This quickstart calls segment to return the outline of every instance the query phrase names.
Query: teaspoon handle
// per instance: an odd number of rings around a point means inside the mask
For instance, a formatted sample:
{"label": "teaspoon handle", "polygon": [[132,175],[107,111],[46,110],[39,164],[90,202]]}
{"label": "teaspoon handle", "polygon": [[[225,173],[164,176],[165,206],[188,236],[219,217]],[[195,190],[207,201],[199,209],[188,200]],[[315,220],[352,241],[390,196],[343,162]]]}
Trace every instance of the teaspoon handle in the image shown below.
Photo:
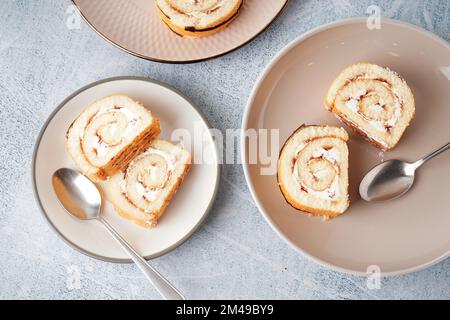
{"label": "teaspoon handle", "polygon": [[99,220],[106,228],[124,250],[150,281],[162,296],[165,300],[185,300],[182,294],[172,285],[166,279],[147,263],[147,261],[140,256],[115,230],[107,221],[100,217]]}
{"label": "teaspoon handle", "polygon": [[445,151],[450,149],[450,142],[445,145],[428,155],[422,159],[413,164],[414,165],[416,169],[424,164],[435,157],[439,155]]}

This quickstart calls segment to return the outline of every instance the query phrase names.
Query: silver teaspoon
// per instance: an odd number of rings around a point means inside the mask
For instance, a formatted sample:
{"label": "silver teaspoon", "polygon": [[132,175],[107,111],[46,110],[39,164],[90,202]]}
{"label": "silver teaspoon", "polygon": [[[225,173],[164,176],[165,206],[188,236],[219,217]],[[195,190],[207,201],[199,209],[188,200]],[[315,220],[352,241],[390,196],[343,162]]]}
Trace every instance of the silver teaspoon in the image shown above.
{"label": "silver teaspoon", "polygon": [[173,300],[183,300],[185,299],[180,292],[142,258],[114,229],[100,214],[102,206],[102,198],[100,193],[95,184],[82,174],[74,170],[66,168],[63,168],[56,171],[52,177],[52,183],[56,194],[59,201],[68,213],[77,218],[83,220],[97,220],[101,222],[112,236],[140,269],[161,295],[164,299]]}
{"label": "silver teaspoon", "polygon": [[367,201],[384,201],[398,198],[408,192],[414,183],[415,171],[420,167],[427,162],[450,148],[450,143],[448,143],[417,162],[409,163],[398,160],[391,160],[384,162],[377,166],[367,173],[360,184],[359,191],[362,198]]}

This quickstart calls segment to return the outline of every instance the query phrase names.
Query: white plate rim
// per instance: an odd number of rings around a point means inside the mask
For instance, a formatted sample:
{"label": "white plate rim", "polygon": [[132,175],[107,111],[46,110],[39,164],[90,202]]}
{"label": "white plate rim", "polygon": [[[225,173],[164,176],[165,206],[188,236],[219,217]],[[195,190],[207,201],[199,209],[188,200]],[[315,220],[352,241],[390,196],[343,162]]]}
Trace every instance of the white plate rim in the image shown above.
{"label": "white plate rim", "polygon": [[[48,126],[58,112],[74,97],[87,90],[98,85],[109,82],[126,80],[143,81],[158,85],[164,88],[168,89],[186,100],[193,110],[202,120],[205,124],[207,128],[211,128],[207,120],[201,112],[186,95],[169,85],[163,82],[145,77],[133,76],[117,76],[96,81],[86,85],[77,90],[65,98],[50,114],[41,128],[35,143],[33,151],[31,167],[31,176],[33,192],[35,200],[44,219],[62,240],[73,249],[85,255],[102,261],[116,263],[133,263],[132,259],[120,259],[107,257],[93,253],[85,249],[80,247],[68,239],[61,230],[58,229],[48,216],[43,206],[37,189],[36,174],[36,163],[37,153],[43,136]],[[177,248],[190,238],[198,229],[203,223],[214,205],[219,189],[221,177],[221,166],[218,162],[216,171],[217,179],[212,196],[208,205],[200,220],[197,223],[185,236],[169,247],[152,255],[144,256],[144,259],[148,260],[162,256]],[[219,159],[218,154],[218,149],[216,143],[213,143],[216,158]]]}
{"label": "white plate rim", "polygon": [[[245,132],[248,127],[250,112],[256,96],[264,80],[278,62],[291,50],[302,42],[315,35],[324,31],[337,27],[350,24],[362,23],[366,23],[368,17],[355,17],[334,21],[314,28],[300,35],[277,53],[259,76],[252,90],[245,108],[242,120],[240,140],[241,148],[241,158],[245,179],[253,199],[259,211],[275,233],[289,245],[293,249],[317,264],[324,267],[338,272],[355,276],[363,276],[367,277],[368,273],[341,267],[327,262],[308,253],[302,249],[286,237],[276,225],[262,205],[258,200],[256,191],[250,177],[248,160],[246,156],[246,145]],[[397,26],[406,28],[424,35],[434,40],[447,47],[450,53],[450,44],[440,37],[433,33],[422,28],[409,23],[398,20],[382,17],[380,23],[386,23]],[[387,272],[381,272],[379,276],[388,277],[403,275],[423,270],[436,264],[450,257],[450,250],[448,252],[428,262],[412,267],[395,271]]]}

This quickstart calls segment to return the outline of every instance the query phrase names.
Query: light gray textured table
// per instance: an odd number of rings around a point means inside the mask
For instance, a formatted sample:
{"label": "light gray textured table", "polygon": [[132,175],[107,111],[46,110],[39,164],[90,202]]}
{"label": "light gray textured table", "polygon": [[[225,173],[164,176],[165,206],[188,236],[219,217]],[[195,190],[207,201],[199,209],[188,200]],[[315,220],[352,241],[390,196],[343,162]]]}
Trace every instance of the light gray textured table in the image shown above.
{"label": "light gray textured table", "polygon": [[[250,44],[224,57],[203,63],[187,65],[165,65],[138,59],[123,52],[104,41],[83,22],[79,31],[66,28],[68,0],[17,1],[1,0],[0,5],[0,282],[0,298],[119,299],[154,299],[160,297],[134,265],[119,265],[93,260],[71,249],[47,225],[34,201],[31,185],[30,172],[32,149],[40,128],[55,106],[73,91],[91,82],[107,77],[123,75],[140,75],[167,82],[191,97],[203,112],[212,126],[222,130],[240,127],[244,107],[258,75],[276,53],[293,39],[309,29],[341,18],[365,15],[369,4],[380,5],[383,16],[403,20],[423,27],[450,41],[450,4],[448,0],[342,1],[292,0],[285,12],[264,34]],[[381,290],[368,290],[365,279],[341,274],[325,269],[304,258],[279,239],[266,223],[252,202],[240,165],[223,166],[221,185],[216,203],[206,222],[193,237],[175,251],[150,262],[165,275],[189,298],[204,299],[278,298],[283,299],[371,299],[450,298],[450,259],[421,272],[382,280]]]}

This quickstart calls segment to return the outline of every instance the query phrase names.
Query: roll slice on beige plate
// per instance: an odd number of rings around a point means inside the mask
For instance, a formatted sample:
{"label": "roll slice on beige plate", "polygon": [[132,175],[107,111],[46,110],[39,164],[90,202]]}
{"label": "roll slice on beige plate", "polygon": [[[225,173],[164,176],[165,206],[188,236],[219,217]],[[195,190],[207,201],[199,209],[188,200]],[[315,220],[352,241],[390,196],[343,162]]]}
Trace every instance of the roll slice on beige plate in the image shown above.
{"label": "roll slice on beige plate", "polygon": [[278,163],[278,182],[281,190],[287,202],[295,208],[313,215],[322,216],[325,221],[345,213],[349,205],[348,194],[348,150],[347,146],[348,134],[344,129],[336,127],[311,125],[301,125],[283,145]]}
{"label": "roll slice on beige plate", "polygon": [[113,95],[96,101],[84,110],[72,123],[66,133],[67,147],[70,155],[81,172],[93,181],[105,180],[108,176],[112,175],[126,166],[128,162],[146,148],[160,133],[160,126],[159,122],[148,109],[124,95]]}
{"label": "roll slice on beige plate", "polygon": [[[450,154],[443,155],[421,171],[414,187],[405,197],[394,201],[378,204],[368,203],[361,200],[358,193],[358,186],[365,173],[382,161],[394,158],[413,161],[446,143],[450,137],[450,104],[450,45],[433,34],[411,25],[396,21],[382,19],[382,29],[369,30],[365,18],[341,21],[320,27],[301,36],[278,54],[261,75],[250,97],[243,119],[241,140],[244,172],[253,197],[263,215],[276,232],[295,249],[319,263],[339,271],[362,275],[377,269],[384,275],[401,274],[422,269],[450,256]],[[349,131],[349,187],[350,205],[347,211],[339,217],[326,222],[319,218],[301,214],[286,202],[278,186],[276,170],[267,175],[268,170],[276,163],[283,144],[302,123],[347,127],[323,106],[323,100],[336,77],[343,69],[362,61],[395,70],[404,79],[414,94],[415,102],[415,115],[397,146],[389,152],[384,152],[359,136]],[[254,148],[245,137],[250,133],[264,129],[275,135],[279,134],[279,145],[269,145],[270,137],[261,138],[256,145],[263,150],[271,150],[272,160],[271,164],[264,158],[253,161],[250,151]],[[380,117],[388,117],[390,111],[386,110]]]}
{"label": "roll slice on beige plate", "polygon": [[381,149],[386,151],[394,148],[399,142],[405,131],[415,116],[415,105],[413,93],[405,81],[395,71],[376,65],[368,63],[358,63],[345,68],[332,83],[325,99],[326,108],[333,113],[359,135]]}
{"label": "roll slice on beige plate", "polygon": [[196,1],[172,0],[154,0],[155,2],[158,15],[162,20],[173,32],[182,37],[189,38],[200,38],[210,36],[228,27],[237,17],[243,4],[243,0],[202,0]]}
{"label": "roll slice on beige plate", "polygon": [[[102,113],[89,124],[98,132],[103,121],[115,121],[118,135],[105,132],[104,139],[109,140],[119,136],[125,139],[131,138],[124,131],[120,131],[120,124],[128,119],[122,110],[109,108],[111,101],[99,99],[120,94],[140,103],[139,107],[124,98],[120,98],[119,107],[125,105],[143,117],[142,127],[147,126],[151,116],[142,106],[146,107],[159,122],[162,130],[158,140],[146,147],[145,151],[130,164],[133,168],[129,170],[130,175],[124,183],[133,201],[133,205],[124,204],[123,198],[111,192],[104,194],[105,205],[103,211],[106,219],[138,252],[147,258],[157,257],[177,247],[193,234],[205,218],[215,198],[219,182],[219,164],[217,151],[207,123],[192,103],[183,95],[166,85],[149,79],[134,77],[119,77],[104,80],[88,85],[73,93],[58,106],[44,125],[36,143],[33,160],[33,184],[37,202],[50,226],[72,247],[91,257],[113,262],[130,262],[128,257],[98,221],[79,221],[68,215],[59,204],[51,184],[51,177],[54,171],[62,167],[76,168],[77,166],[67,150],[65,134],[73,122],[88,105],[100,100]],[[160,202],[150,209],[146,201],[137,199],[134,175],[139,174],[142,167],[141,160],[154,166],[156,178],[151,180],[152,184],[161,181],[161,188],[152,188],[155,193],[160,189]],[[185,139],[182,146],[187,152],[176,146],[187,135],[194,137],[195,130],[200,130],[205,140]],[[103,192],[121,179],[119,171],[110,182],[98,182]],[[144,228],[121,216],[120,214],[130,214],[135,221],[151,227],[158,221],[157,227]],[[190,158],[188,154],[204,156],[200,158],[194,158],[195,162],[190,167],[189,173],[185,176]],[[175,161],[165,161],[161,156],[164,150]],[[94,104],[94,108],[86,111],[96,113],[98,105]],[[142,212],[141,208],[153,210],[147,214]],[[172,177],[166,180],[165,175],[169,170]],[[87,139],[92,138],[89,134],[83,133]],[[159,156],[148,156],[150,152]],[[132,121],[138,126],[139,121]],[[141,185],[146,186],[146,180]]]}
{"label": "roll slice on beige plate", "polygon": [[280,14],[287,5],[288,0],[203,0],[199,1],[167,0],[73,0],[85,20],[99,35],[112,44],[129,53],[142,58],[160,62],[179,63],[188,63],[201,61],[221,56],[239,48],[253,40],[267,28]]}
{"label": "roll slice on beige plate", "polygon": [[167,141],[158,139],[152,142],[150,146],[130,162],[125,169],[110,177],[106,184],[106,190],[107,198],[113,205],[117,213],[143,227],[154,227],[165,211],[183,181],[189,170],[191,165],[191,155],[186,150]]}

